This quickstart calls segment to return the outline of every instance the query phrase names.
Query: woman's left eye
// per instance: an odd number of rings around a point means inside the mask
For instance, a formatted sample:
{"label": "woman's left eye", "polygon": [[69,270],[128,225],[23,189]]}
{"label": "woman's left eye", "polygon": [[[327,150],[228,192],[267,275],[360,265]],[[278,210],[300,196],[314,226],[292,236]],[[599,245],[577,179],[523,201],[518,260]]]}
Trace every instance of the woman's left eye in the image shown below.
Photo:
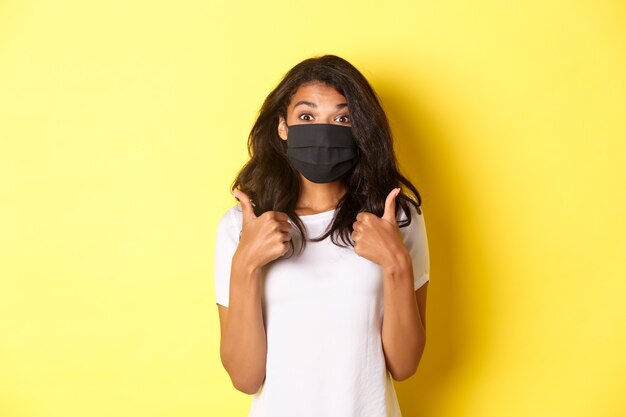
{"label": "woman's left eye", "polygon": [[345,122],[350,122],[349,117],[350,116],[341,116],[336,119],[338,121],[342,121],[341,119],[345,119],[346,120],[342,120]]}

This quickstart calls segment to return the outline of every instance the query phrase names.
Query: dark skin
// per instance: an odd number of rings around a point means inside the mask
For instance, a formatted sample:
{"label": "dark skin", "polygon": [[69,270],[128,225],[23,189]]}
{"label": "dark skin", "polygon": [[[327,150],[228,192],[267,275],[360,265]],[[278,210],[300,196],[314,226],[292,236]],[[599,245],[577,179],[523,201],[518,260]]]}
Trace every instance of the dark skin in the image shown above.
{"label": "dark skin", "polygon": [[[250,394],[257,392],[265,377],[266,341],[260,301],[260,271],[263,266],[289,251],[291,225],[286,214],[278,211],[269,211],[257,217],[254,213],[249,197],[239,190],[234,190],[233,195],[240,201],[243,211],[243,225],[241,238],[232,263],[229,309],[218,304],[221,333],[221,353],[222,361],[237,389]],[[425,312],[428,282],[413,292],[413,277],[412,260],[405,246],[395,218],[395,200],[400,188],[389,190],[382,218],[367,212],[359,212],[354,223],[352,237],[355,242],[355,253],[381,266],[385,300],[382,339],[387,367],[395,380],[404,380],[415,373],[425,345]],[[282,140],[287,140],[287,125],[307,123],[332,123],[350,126],[349,110],[344,96],[332,87],[321,83],[301,85],[288,104],[287,119],[279,118],[278,133]],[[300,174],[301,192],[296,203],[296,214],[301,215],[314,214],[333,209],[347,190],[341,180],[328,183],[313,183]]]}

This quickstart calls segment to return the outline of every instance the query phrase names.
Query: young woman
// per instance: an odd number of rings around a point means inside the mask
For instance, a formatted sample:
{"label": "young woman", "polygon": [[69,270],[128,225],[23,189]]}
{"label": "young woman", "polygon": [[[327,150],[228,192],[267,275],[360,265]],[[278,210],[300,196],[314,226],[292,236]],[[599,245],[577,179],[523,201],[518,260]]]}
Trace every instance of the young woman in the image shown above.
{"label": "young woman", "polygon": [[[365,77],[350,63],[334,54],[306,59],[290,70],[264,101],[248,139],[249,158],[232,185],[232,193],[240,202],[225,211],[218,224],[215,254],[215,285],[221,331],[220,358],[236,389],[253,395],[249,417],[388,417],[401,415],[392,380],[404,380],[415,373],[425,345],[425,311],[430,259],[419,191],[398,170],[389,124],[377,96]],[[414,195],[415,200],[401,191],[403,186]]]}

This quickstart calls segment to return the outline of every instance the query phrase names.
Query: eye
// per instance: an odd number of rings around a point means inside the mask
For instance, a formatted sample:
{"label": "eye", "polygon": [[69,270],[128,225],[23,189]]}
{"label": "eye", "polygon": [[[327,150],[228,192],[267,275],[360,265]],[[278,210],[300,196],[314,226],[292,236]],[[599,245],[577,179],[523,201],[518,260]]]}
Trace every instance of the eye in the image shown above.
{"label": "eye", "polygon": [[340,122],[342,121],[346,123],[350,123],[350,120],[348,115],[342,115],[344,116],[340,116],[335,120]]}
{"label": "eye", "polygon": [[[312,116],[311,115],[307,113],[302,113],[304,114],[300,114],[299,117],[302,120],[312,120]],[[310,119],[304,118],[303,117],[303,116],[307,117],[311,117]]]}

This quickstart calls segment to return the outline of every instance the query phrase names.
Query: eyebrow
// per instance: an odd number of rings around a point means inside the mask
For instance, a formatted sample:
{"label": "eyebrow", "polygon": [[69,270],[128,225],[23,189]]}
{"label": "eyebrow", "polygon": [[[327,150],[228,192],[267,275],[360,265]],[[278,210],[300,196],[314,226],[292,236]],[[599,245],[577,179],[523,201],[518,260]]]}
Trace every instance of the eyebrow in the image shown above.
{"label": "eyebrow", "polygon": [[[297,106],[302,105],[307,105],[314,108],[317,108],[317,104],[309,101],[301,100],[294,105],[294,110]],[[343,103],[340,103],[335,106],[337,110],[348,106],[346,102]]]}

